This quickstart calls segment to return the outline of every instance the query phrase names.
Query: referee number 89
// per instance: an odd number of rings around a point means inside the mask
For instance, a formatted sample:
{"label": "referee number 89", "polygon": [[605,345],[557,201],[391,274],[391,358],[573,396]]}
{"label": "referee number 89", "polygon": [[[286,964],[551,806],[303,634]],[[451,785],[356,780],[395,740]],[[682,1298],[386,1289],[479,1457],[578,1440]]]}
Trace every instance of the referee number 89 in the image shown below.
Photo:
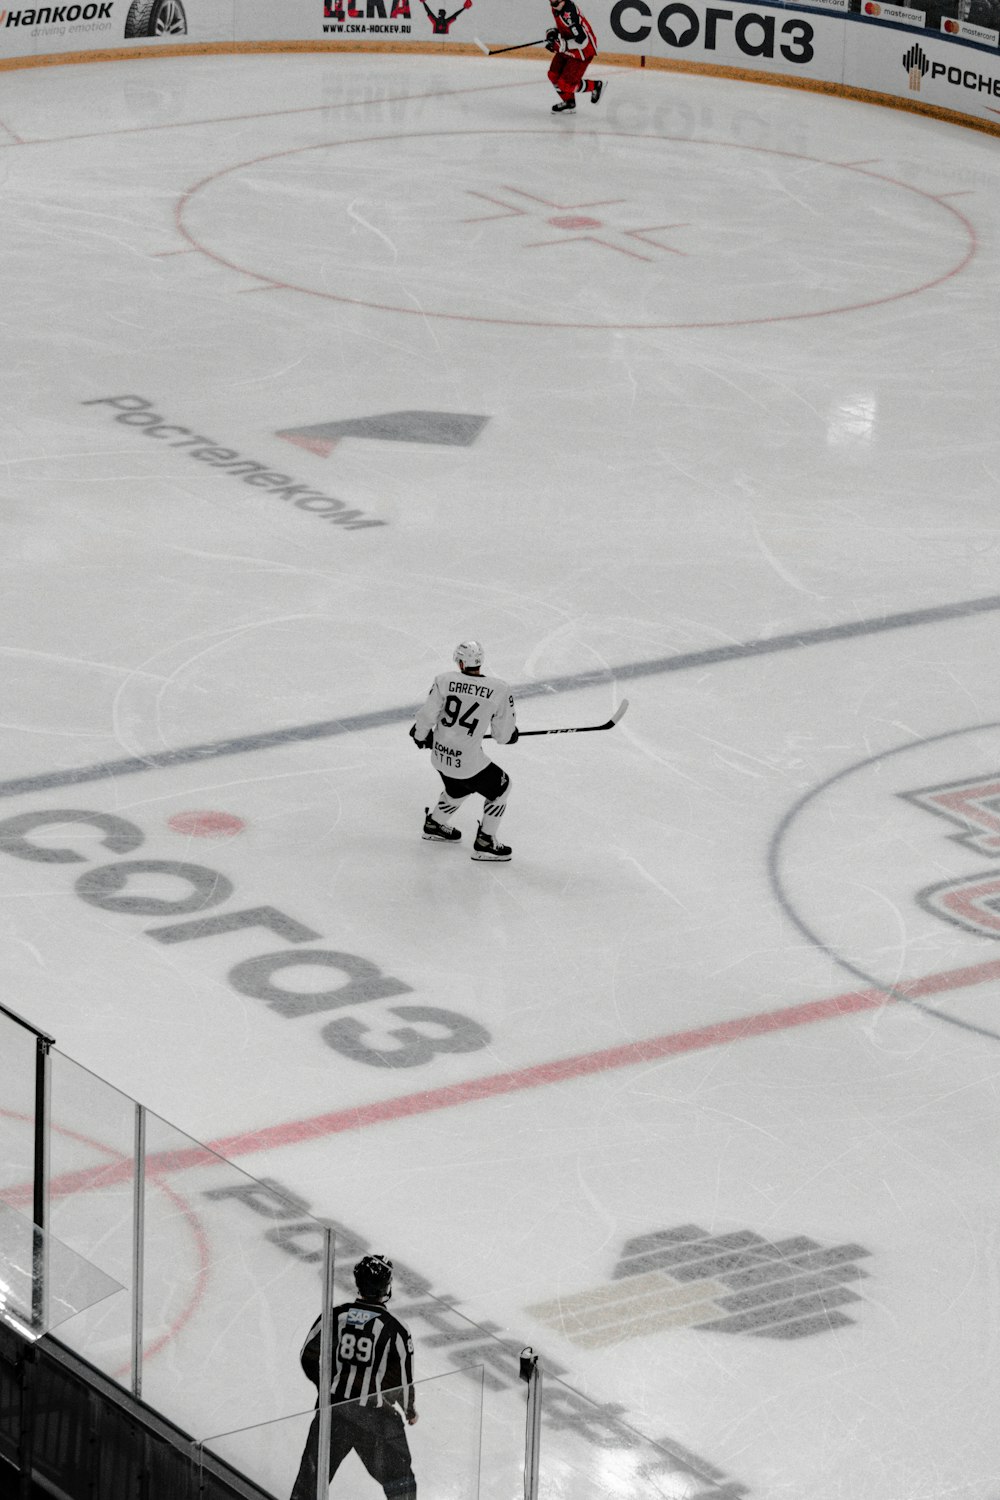
{"label": "referee number 89", "polygon": [[339,1348],[339,1359],[345,1362],[360,1364],[369,1364],[372,1358],[373,1350],[373,1339],[369,1336],[357,1336],[349,1332],[345,1332],[340,1339]]}

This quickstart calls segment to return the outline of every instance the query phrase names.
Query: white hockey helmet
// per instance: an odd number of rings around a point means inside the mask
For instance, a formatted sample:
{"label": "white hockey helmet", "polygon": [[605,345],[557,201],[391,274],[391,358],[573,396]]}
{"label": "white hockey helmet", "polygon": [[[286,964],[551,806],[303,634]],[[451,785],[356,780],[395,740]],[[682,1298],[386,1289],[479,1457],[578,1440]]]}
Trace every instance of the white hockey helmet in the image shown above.
{"label": "white hockey helmet", "polygon": [[455,662],[467,668],[478,668],[482,665],[485,653],[484,648],[480,642],[474,640],[462,641],[456,646],[453,656]]}

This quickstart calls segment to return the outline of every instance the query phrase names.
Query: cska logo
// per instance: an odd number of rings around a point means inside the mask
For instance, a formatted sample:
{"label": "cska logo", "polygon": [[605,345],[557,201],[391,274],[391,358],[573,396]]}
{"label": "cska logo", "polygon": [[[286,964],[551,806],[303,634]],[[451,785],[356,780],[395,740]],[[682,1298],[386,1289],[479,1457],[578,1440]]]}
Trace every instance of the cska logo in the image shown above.
{"label": "cska logo", "polygon": [[401,18],[407,20],[411,19],[410,0],[392,0],[392,7],[387,16],[386,0],[362,0],[361,5],[355,0],[324,0],[324,18],[342,23],[348,20],[369,21]]}

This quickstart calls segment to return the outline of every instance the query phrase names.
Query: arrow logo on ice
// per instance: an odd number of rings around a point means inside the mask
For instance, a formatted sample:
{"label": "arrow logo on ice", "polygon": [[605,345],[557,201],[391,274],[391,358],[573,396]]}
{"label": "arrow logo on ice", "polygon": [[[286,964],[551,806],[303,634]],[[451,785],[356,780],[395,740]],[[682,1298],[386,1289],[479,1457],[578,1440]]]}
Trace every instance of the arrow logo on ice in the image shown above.
{"label": "arrow logo on ice", "polygon": [[400,442],[463,447],[471,447],[490,418],[482,415],[420,410],[393,412],[317,424],[279,431],[275,435],[322,457],[328,457],[343,438],[356,438],[386,442]]}

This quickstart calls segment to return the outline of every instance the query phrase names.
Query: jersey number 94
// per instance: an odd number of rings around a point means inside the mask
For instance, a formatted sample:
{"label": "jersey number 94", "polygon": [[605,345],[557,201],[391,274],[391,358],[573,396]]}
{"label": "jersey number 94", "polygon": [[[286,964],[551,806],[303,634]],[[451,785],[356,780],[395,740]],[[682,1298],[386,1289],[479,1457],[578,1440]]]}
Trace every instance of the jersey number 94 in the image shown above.
{"label": "jersey number 94", "polygon": [[446,697],[441,717],[441,722],[445,728],[450,728],[456,724],[465,729],[470,736],[474,735],[479,724],[479,719],[473,716],[478,706],[475,702],[469,705],[465,713],[459,716],[463,707],[463,700],[456,696],[450,695]]}

